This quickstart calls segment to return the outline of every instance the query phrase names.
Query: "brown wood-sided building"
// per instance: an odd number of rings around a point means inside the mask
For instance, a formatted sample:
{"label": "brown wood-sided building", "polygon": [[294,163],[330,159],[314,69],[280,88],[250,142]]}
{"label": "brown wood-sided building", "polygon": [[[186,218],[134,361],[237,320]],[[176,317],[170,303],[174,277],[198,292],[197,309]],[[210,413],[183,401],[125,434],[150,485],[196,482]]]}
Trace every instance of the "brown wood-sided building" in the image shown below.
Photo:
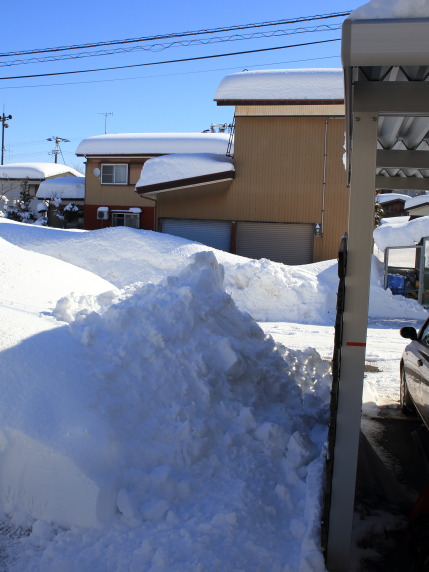
{"label": "brown wood-sided building", "polygon": [[343,161],[345,129],[342,70],[270,70],[261,72],[242,72],[226,77],[220,85],[215,96],[218,105],[235,105],[235,131],[232,155],[236,177],[216,182],[212,174],[205,182],[202,176],[172,179],[145,180],[145,172],[150,166],[149,160],[136,189],[141,195],[156,198],[157,230],[189,238],[251,258],[266,258],[288,264],[305,264],[337,257],[339,244],[347,226],[349,197]]}
{"label": "brown wood-sided building", "polygon": [[384,214],[384,218],[397,217],[405,215],[405,211],[404,206],[407,200],[410,199],[410,196],[404,194],[396,193],[392,193],[384,192],[376,196],[376,200],[381,206],[383,210]]}

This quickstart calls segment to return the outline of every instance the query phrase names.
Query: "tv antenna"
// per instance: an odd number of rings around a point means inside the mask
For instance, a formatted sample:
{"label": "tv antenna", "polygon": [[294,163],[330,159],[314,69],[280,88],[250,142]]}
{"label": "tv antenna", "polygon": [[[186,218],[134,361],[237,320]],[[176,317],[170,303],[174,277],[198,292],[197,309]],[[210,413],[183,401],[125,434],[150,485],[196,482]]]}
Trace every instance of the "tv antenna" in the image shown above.
{"label": "tv antenna", "polygon": [[105,127],[105,130],[104,132],[106,135],[107,131],[107,117],[113,115],[113,112],[99,112],[98,114],[104,115],[105,117],[104,123]]}

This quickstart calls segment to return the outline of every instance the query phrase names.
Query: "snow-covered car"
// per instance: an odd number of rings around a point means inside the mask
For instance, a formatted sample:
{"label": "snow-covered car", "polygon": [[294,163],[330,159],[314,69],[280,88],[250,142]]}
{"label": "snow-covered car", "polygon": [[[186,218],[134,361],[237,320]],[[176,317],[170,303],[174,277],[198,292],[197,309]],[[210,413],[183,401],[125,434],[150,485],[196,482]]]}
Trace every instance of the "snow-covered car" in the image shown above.
{"label": "snow-covered car", "polygon": [[428,318],[419,331],[417,332],[415,328],[408,326],[401,328],[400,332],[401,336],[412,341],[404,349],[400,363],[400,402],[402,410],[406,413],[411,413],[415,411],[419,414],[426,426],[429,428],[429,320]]}

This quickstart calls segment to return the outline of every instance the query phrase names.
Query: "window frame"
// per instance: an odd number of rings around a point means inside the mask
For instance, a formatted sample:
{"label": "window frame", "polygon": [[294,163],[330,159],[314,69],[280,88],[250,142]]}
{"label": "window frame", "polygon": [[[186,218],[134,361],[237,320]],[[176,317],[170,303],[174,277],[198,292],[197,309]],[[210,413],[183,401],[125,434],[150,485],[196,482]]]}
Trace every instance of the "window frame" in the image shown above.
{"label": "window frame", "polygon": [[429,345],[429,340],[428,336],[429,332],[429,320],[427,320],[420,330],[418,337],[418,341],[428,348]]}
{"label": "window frame", "polygon": [[[140,229],[140,213],[135,213],[127,211],[112,211],[111,214],[111,226],[114,227],[124,227]],[[137,225],[136,226],[132,225],[129,225],[125,224],[127,218],[135,219],[137,221]],[[114,224],[115,221],[119,215],[123,217],[124,224],[122,225]]]}
{"label": "window frame", "polygon": [[[128,185],[129,177],[129,165],[126,163],[101,163],[100,184],[103,185],[116,185],[114,186],[123,185]],[[116,167],[125,167],[126,173],[125,182],[116,182]],[[103,181],[103,175],[107,175],[103,171],[105,167],[113,167],[113,173],[108,175],[113,177],[113,182],[107,182]]]}

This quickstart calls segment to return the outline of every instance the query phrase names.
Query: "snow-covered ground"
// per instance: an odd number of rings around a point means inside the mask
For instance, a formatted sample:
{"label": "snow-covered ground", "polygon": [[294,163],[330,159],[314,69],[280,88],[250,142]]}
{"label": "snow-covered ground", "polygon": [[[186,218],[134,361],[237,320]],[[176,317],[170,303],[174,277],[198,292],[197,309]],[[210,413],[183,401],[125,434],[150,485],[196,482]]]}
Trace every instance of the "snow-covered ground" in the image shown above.
{"label": "snow-covered ground", "polygon": [[[5,535],[0,544],[1,564],[11,571],[225,570],[324,571],[319,539],[324,446],[326,442],[337,274],[335,261],[296,267],[241,258],[172,236],[126,228],[113,228],[90,232],[58,230],[0,220],[0,318],[1,322],[0,479],[0,507]],[[414,301],[390,294],[382,288],[381,263],[373,257],[367,361],[372,366],[365,381],[364,409],[398,402],[398,360],[406,342],[398,335],[400,325],[421,323],[427,313]]]}

